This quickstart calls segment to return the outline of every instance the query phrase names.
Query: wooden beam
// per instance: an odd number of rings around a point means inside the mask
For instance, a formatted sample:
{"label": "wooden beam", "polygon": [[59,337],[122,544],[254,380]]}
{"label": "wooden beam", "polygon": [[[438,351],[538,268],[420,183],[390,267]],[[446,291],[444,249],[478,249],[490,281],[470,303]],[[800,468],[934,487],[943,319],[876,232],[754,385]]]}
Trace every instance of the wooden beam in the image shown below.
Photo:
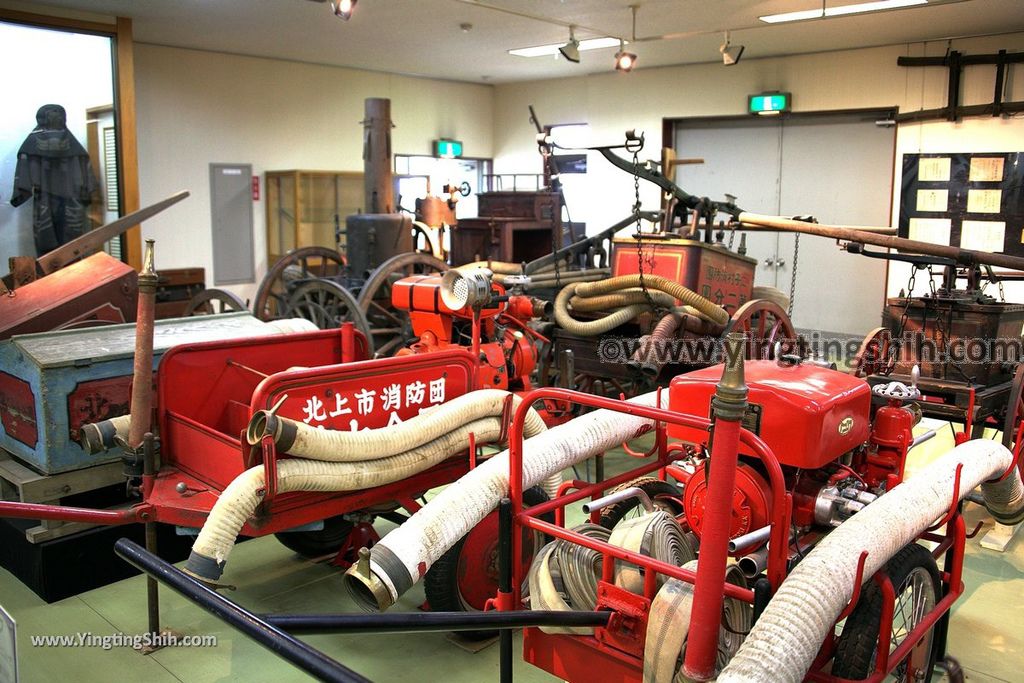
{"label": "wooden beam", "polygon": [[[116,105],[119,116],[116,129],[121,176],[121,190],[122,212],[126,214],[138,210],[140,203],[136,124],[136,107],[134,81],[134,60],[132,22],[130,18],[118,17],[116,27],[116,73],[117,100]],[[141,229],[137,226],[125,232],[122,243],[128,264],[137,270],[142,268]]]}
{"label": "wooden beam", "polygon": [[8,9],[0,8],[0,20],[47,28],[53,28],[79,32],[86,32],[114,36],[116,29],[115,24],[107,24],[90,21],[86,21],[51,15],[31,13]]}

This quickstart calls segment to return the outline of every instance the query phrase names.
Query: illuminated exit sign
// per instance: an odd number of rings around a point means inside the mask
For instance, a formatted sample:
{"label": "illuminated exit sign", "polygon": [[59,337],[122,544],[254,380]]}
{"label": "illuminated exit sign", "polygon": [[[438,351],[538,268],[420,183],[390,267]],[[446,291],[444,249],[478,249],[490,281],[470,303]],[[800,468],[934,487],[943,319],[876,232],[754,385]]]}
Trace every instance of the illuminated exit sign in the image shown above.
{"label": "illuminated exit sign", "polygon": [[748,109],[750,114],[759,115],[776,115],[791,110],[791,93],[787,92],[772,92],[748,96]]}
{"label": "illuminated exit sign", "polygon": [[442,158],[458,158],[462,156],[463,152],[463,145],[462,141],[446,139],[435,140],[434,147],[434,156]]}

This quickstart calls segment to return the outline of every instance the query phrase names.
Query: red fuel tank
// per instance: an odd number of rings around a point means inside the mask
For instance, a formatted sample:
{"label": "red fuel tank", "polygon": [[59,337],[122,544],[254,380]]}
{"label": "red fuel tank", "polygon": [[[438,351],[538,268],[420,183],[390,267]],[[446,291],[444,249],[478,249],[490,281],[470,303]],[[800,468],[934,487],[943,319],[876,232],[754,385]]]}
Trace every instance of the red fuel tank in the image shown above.
{"label": "red fuel tank", "polygon": [[[844,373],[809,364],[787,365],[766,361],[746,361],[745,370],[749,406],[744,421],[744,427],[762,438],[773,451],[781,464],[808,469],[821,467],[863,443],[868,439],[871,396],[868,384],[863,380]],[[717,365],[675,377],[670,384],[670,410],[709,417],[711,398],[722,373],[722,365]],[[670,425],[668,433],[670,438],[691,442],[707,442],[708,434],[702,430]],[[751,454],[741,446],[741,453]]]}

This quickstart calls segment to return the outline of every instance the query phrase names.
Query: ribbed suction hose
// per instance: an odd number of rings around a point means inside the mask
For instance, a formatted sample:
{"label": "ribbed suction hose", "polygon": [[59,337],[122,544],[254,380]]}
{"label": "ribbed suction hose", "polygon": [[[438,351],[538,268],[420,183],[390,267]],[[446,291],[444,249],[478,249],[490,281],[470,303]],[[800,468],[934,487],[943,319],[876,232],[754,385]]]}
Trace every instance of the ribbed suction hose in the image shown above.
{"label": "ribbed suction hose", "polygon": [[[493,510],[509,489],[509,455],[507,449],[476,468],[449,486],[400,526],[387,535],[370,550],[368,562],[355,565],[346,573],[346,583],[355,600],[368,609],[386,609],[421,578],[438,558]],[[523,487],[533,486],[548,476],[639,436],[653,428],[653,420],[602,409],[585,414],[525,441],[523,451]],[[657,402],[657,392],[651,392],[631,399],[630,403],[651,406]],[[667,393],[661,401],[667,405]]]}
{"label": "ribbed suction hose", "polygon": [[[779,588],[738,652],[717,678],[722,683],[752,682],[777,683],[801,681],[810,667],[824,639],[851,598],[860,554],[867,551],[863,577],[868,580],[893,556],[949,509],[957,465],[963,465],[958,495],[960,499],[979,484],[1003,473],[1012,461],[1012,453],[996,441],[976,439],[958,446],[845,522],[818,544],[797,566]],[[987,498],[994,497],[993,505],[1005,509],[1007,517],[1021,513],[1020,472],[1016,471],[1006,481],[982,486]]]}
{"label": "ribbed suction hose", "polygon": [[[278,493],[298,491],[313,492],[333,492],[361,490],[402,480],[427,469],[464,450],[471,431],[481,443],[493,441],[500,436],[501,424],[498,417],[490,417],[470,422],[424,445],[401,454],[373,461],[355,462],[325,462],[302,459],[289,459],[278,461]],[[240,531],[257,510],[265,490],[265,468],[260,465],[244,471],[223,491],[210,513],[195,542],[184,570],[201,579],[211,581],[219,578]]]}
{"label": "ribbed suction hose", "polygon": [[[358,431],[325,430],[274,415],[271,411],[260,411],[254,414],[247,428],[246,437],[250,445],[258,444],[265,435],[272,435],[278,450],[284,453],[312,459],[338,462],[375,460],[403,453],[436,439],[471,421],[491,416],[501,416],[510,393],[496,389],[485,389],[466,393],[401,424],[381,428]],[[531,407],[525,425],[525,432],[532,436],[541,432],[546,428],[540,415]],[[522,400],[512,393],[513,411]]]}
{"label": "ribbed suction hose", "polygon": [[661,276],[649,274],[644,274],[642,282],[639,274],[620,276],[597,282],[580,284],[576,289],[576,294],[583,297],[593,297],[620,289],[644,286],[649,290],[658,290],[666,293],[681,301],[685,305],[691,306],[716,323],[723,325],[727,324],[729,320],[729,314],[720,306],[694,292],[677,282]]}

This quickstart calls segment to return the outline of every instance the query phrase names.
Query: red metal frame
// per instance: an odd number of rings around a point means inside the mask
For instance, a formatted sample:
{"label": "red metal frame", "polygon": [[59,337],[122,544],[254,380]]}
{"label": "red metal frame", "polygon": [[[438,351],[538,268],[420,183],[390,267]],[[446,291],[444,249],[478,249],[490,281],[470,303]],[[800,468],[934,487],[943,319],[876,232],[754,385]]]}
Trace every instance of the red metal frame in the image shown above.
{"label": "red metal frame", "polygon": [[[660,441],[668,423],[708,430],[710,419],[557,388],[540,388],[525,395],[510,428],[510,495],[513,513],[513,558],[520,553],[521,528],[531,529],[593,549],[603,555],[602,578],[598,585],[599,591],[615,592],[612,584],[614,560],[622,560],[644,568],[644,594],[634,597],[635,604],[622,603],[623,615],[614,614],[617,604],[599,603],[599,608],[614,610],[607,629],[596,628],[593,636],[546,634],[534,628],[524,630],[524,659],[568,681],[592,678],[594,669],[603,670],[609,679],[628,681],[640,680],[642,673],[642,658],[630,653],[629,639],[608,632],[633,618],[632,613],[653,599],[659,574],[696,584],[696,573],[587,537],[564,528],[564,510],[567,505],[584,499],[601,497],[605,490],[650,472],[664,472],[671,456],[679,450],[678,444],[663,444],[651,461],[605,481],[592,484],[576,481],[564,483],[557,499],[523,510],[523,427],[528,407],[537,400],[548,399],[606,409],[654,420]],[[959,510],[958,485],[955,481],[949,510],[943,520],[947,531],[941,535],[930,529],[920,537],[940,544],[932,553],[936,558],[946,555],[949,571],[941,573],[943,596],[893,653],[880,647],[876,669],[868,681],[880,681],[893,671],[963,593],[962,573],[966,532]],[[741,428],[737,440],[764,462],[772,492],[772,526],[767,573],[774,593],[785,578],[792,500],[784,485],[781,468],[770,448],[759,437]],[[890,642],[896,591],[882,571],[873,578],[884,594],[879,642]],[[844,681],[824,671],[834,654],[835,636],[827,637],[806,679],[817,681]],[[508,594],[499,593],[493,604],[499,609],[510,609],[519,604],[524,576],[518,569]],[[839,620],[849,615],[859,598],[866,552],[859,559],[858,572],[851,599]],[[753,603],[753,591],[726,582],[720,594]],[[707,623],[713,624],[714,643],[718,641],[719,617],[717,611]],[[554,510],[555,525],[537,518]],[[690,632],[701,623],[695,609]]]}

